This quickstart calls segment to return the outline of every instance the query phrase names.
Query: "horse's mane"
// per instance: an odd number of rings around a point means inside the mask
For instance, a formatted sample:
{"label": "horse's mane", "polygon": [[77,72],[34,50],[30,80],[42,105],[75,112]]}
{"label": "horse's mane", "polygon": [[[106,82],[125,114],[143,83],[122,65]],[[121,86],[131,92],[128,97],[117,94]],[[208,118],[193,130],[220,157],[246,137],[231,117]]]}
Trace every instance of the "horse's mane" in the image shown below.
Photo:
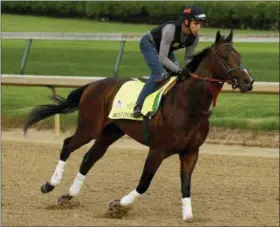
{"label": "horse's mane", "polygon": [[204,49],[200,52],[191,57],[192,58],[191,62],[189,62],[187,66],[192,73],[195,72],[195,71],[202,60],[208,53],[210,51],[210,47],[208,47]]}

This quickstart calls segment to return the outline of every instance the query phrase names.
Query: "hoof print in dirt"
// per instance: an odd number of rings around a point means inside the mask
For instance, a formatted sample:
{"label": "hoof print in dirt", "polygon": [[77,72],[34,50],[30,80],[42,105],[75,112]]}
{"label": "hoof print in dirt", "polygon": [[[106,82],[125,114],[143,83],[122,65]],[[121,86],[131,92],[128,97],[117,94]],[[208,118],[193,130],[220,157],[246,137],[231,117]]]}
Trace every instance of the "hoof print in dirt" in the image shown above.
{"label": "hoof print in dirt", "polygon": [[58,206],[62,208],[71,208],[69,209],[76,207],[80,205],[80,203],[77,199],[73,199],[73,197],[69,195],[62,195],[62,196],[58,198],[57,203]]}
{"label": "hoof print in dirt", "polygon": [[128,212],[130,209],[130,207],[125,207],[121,206],[120,201],[121,200],[114,200],[109,203],[109,207],[105,214],[105,217],[112,218],[120,219],[125,216],[126,216]]}

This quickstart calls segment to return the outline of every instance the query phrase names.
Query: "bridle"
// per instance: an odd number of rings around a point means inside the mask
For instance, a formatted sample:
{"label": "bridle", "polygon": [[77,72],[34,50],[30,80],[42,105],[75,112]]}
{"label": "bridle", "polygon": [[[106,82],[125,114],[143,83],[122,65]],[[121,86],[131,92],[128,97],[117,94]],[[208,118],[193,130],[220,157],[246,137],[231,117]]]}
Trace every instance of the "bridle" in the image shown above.
{"label": "bridle", "polygon": [[[246,69],[241,63],[235,67],[233,68],[232,68],[225,64],[221,62],[221,60],[216,57],[217,53],[224,47],[228,47],[229,45],[233,50],[232,44],[230,43],[226,43],[215,49],[213,45],[212,45],[211,49],[213,56],[214,54],[212,65],[210,62],[208,69],[208,71],[210,75],[209,77],[202,77],[196,74],[192,73],[191,76],[194,78],[203,80],[207,82],[216,83],[226,83],[231,84],[233,89],[235,89],[239,86],[238,82],[239,81],[230,74],[235,70],[244,70]],[[215,62],[217,58],[219,64],[220,64],[227,74],[229,79],[228,80],[218,79],[213,78],[213,73],[215,66]],[[230,56],[234,53],[232,52],[231,52]],[[233,57],[237,59],[235,56]]]}

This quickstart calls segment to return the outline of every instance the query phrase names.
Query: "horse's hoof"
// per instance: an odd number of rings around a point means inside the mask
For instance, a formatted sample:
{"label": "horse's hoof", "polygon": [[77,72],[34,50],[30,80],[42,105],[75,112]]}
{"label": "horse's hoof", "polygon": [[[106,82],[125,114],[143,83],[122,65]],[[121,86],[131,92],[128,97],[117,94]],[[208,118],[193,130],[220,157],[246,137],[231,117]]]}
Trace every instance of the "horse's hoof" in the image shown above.
{"label": "horse's hoof", "polygon": [[59,206],[62,206],[70,204],[70,201],[73,197],[67,194],[68,195],[63,195],[58,198],[57,203]]}
{"label": "horse's hoof", "polygon": [[43,193],[47,193],[52,191],[55,187],[56,186],[53,186],[49,183],[47,182],[41,186],[41,192]]}
{"label": "horse's hoof", "polygon": [[114,200],[109,203],[109,207],[105,215],[106,217],[111,218],[116,218],[120,219],[121,218],[127,214],[130,208],[131,207],[127,207],[121,206],[120,201],[121,200]]}

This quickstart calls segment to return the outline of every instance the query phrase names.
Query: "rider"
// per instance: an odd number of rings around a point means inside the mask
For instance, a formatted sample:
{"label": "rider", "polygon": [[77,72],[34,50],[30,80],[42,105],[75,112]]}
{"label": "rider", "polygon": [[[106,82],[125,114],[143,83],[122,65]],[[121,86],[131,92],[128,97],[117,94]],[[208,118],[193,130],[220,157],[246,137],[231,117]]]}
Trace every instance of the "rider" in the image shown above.
{"label": "rider", "polygon": [[148,80],[141,91],[133,111],[133,117],[138,118],[142,116],[141,111],[145,98],[155,90],[156,81],[162,79],[166,73],[165,69],[170,72],[178,75],[182,74],[183,70],[177,62],[173,51],[183,48],[185,48],[185,65],[190,61],[190,57],[194,54],[194,50],[199,41],[199,37],[198,32],[201,26],[201,22],[205,22],[206,16],[203,9],[199,7],[186,7],[178,19],[173,21],[168,21],[151,30],[151,31],[143,36],[140,41],[140,49],[152,73]]}

